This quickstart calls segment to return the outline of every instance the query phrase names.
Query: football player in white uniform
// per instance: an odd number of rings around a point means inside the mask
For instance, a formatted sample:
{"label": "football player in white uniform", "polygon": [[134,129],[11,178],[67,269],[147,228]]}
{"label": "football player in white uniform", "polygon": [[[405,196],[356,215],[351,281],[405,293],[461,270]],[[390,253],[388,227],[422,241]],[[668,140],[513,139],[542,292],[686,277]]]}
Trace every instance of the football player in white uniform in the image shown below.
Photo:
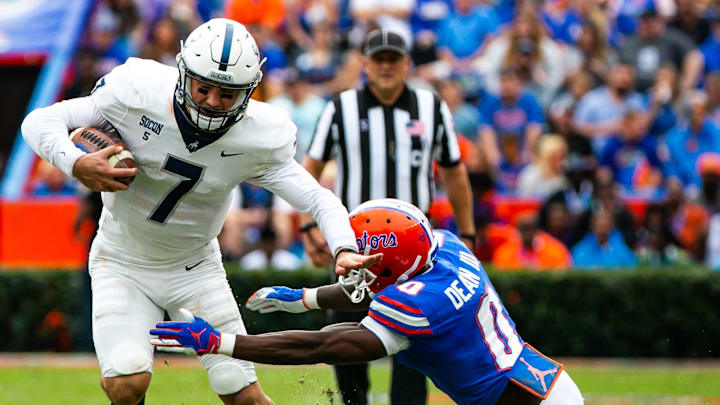
{"label": "football player in white uniform", "polygon": [[[296,127],[281,109],[249,99],[263,76],[257,44],[242,24],[226,19],[213,19],[191,32],[177,57],[178,69],[147,60],[131,58],[99,80],[91,96],[61,102],[29,113],[22,125],[23,136],[36,153],[93,190],[103,191],[103,211],[99,230],[90,252],[89,269],[92,278],[94,343],[102,374],[101,385],[113,404],[142,404],[150,381],[153,355],[147,331],[162,319],[166,310],[172,319],[179,319],[179,307],[188,308],[226,333],[245,334],[245,330],[238,307],[228,284],[217,241],[235,185],[245,181],[267,188],[317,220],[335,257],[337,270],[363,268],[378,261],[381,257],[359,255],[347,211],[330,191],[320,186],[294,159]],[[209,383],[225,404],[272,404],[257,382],[253,364],[221,355],[209,355],[199,358],[209,374]],[[118,130],[134,157],[138,169],[114,169],[109,166],[107,157],[119,151],[118,145],[87,155],[73,145],[67,133],[77,127],[110,128]],[[136,180],[128,187],[114,178],[134,175]]]}

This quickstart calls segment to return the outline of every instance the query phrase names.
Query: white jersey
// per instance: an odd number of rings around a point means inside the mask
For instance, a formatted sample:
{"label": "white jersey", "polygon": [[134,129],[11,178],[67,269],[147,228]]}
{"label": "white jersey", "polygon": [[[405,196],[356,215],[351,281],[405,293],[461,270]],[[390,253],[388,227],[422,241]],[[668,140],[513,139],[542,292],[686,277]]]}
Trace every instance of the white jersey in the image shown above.
{"label": "white jersey", "polygon": [[[100,80],[89,99],[103,120],[116,128],[134,156],[138,170],[134,181],[127,191],[103,194],[104,209],[98,236],[125,251],[129,260],[170,259],[195,253],[219,234],[229,207],[233,188],[244,181],[264,187],[285,199],[298,210],[309,214],[317,220],[333,252],[343,247],[355,247],[354,234],[347,220],[347,211],[330,191],[321,187],[294,159],[296,128],[285,112],[268,104],[251,100],[243,118],[218,139],[198,149],[193,143],[184,141],[173,111],[173,97],[178,76],[177,69],[152,61],[130,58],[126,63],[117,67]],[[61,161],[56,153],[76,154],[65,145],[53,146],[44,137],[58,136],[35,123],[48,115],[32,120],[32,113],[23,125],[23,134],[37,153],[67,172],[72,170],[72,165]],[[64,105],[72,107],[72,103],[63,102],[49,108]]]}

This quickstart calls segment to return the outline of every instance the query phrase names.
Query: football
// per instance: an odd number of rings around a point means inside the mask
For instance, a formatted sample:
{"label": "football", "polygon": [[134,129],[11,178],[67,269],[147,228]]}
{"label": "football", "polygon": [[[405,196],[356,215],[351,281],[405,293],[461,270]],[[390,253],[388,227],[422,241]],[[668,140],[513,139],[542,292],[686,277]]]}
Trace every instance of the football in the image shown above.
{"label": "football", "polygon": [[[87,153],[93,153],[113,145],[118,145],[123,147],[122,151],[109,157],[109,164],[115,168],[132,168],[136,167],[133,155],[128,149],[121,136],[114,130],[107,132],[94,128],[80,127],[71,132],[70,137],[76,147]],[[129,185],[134,180],[134,176],[130,177],[126,177],[116,178],[116,180]]]}

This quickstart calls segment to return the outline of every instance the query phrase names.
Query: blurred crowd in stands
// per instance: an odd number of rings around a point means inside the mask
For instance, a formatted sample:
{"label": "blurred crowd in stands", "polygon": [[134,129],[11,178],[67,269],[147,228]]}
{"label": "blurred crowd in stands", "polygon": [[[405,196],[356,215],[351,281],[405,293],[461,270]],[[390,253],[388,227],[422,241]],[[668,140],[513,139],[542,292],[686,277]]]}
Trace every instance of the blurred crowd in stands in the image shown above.
{"label": "blurred crowd in stands", "polygon": [[[262,57],[267,57],[264,80],[254,97],[286,109],[299,129],[297,159],[301,158],[328,97],[363,83],[360,43],[365,33],[377,27],[398,31],[412,46],[412,86],[434,88],[450,107],[474,191],[477,234],[475,254],[486,263],[501,269],[552,269],[706,264],[712,269],[720,266],[720,0],[131,0],[99,0],[90,17],[86,34],[67,79],[65,97],[87,96],[98,78],[133,55],[174,65],[181,39],[200,23],[212,17],[227,17],[245,24],[258,43]],[[260,189],[244,184],[239,187],[221,239],[227,258],[242,261],[244,268],[297,268],[305,264],[297,235],[297,217],[287,205]],[[430,213],[436,226],[452,228],[449,206],[438,183],[438,197]],[[44,181],[33,191],[40,195],[68,192],[46,166],[38,177]],[[329,166],[324,184],[332,188],[333,169]]]}

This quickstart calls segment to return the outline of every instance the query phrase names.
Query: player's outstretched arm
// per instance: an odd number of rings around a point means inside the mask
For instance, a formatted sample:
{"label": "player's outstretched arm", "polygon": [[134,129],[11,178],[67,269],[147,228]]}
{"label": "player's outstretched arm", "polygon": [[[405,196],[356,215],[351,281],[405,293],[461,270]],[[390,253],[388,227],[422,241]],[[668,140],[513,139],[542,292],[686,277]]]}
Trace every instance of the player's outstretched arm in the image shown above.
{"label": "player's outstretched arm", "polygon": [[286,331],[255,335],[233,335],[219,332],[201,318],[195,316],[193,322],[160,322],[149,333],[157,338],[151,340],[152,344],[160,348],[170,349],[191,348],[198,354],[223,354],[237,358],[267,364],[313,364],[317,363],[340,364],[349,364],[370,361],[386,356],[385,347],[378,337],[371,331],[356,323],[349,323],[333,325],[320,331]]}
{"label": "player's outstretched arm", "polygon": [[251,295],[245,304],[248,309],[262,313],[281,311],[295,313],[300,313],[317,309],[332,309],[346,311],[365,311],[369,306],[371,299],[367,295],[361,303],[352,303],[348,295],[341,290],[344,288],[349,289],[353,287],[343,287],[338,283],[315,288],[308,288],[294,289],[282,286],[265,287],[258,290]]}

